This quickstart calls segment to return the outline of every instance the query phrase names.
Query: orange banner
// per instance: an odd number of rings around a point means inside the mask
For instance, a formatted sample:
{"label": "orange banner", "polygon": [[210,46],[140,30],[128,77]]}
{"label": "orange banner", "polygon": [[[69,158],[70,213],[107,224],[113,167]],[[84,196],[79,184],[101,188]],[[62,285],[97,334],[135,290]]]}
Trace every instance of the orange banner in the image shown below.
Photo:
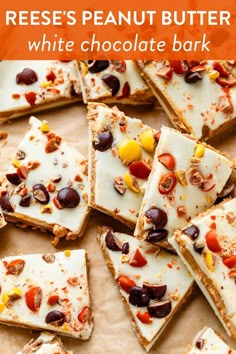
{"label": "orange banner", "polygon": [[86,2],[59,0],[55,2],[42,0],[33,1],[25,0],[12,0],[1,2],[0,23],[0,59],[59,59],[63,60],[78,59],[120,59],[172,59],[234,59],[236,52],[236,42],[234,38],[236,26],[236,9],[234,0],[227,0],[223,2],[218,0],[179,0],[177,5],[173,0],[164,2],[149,0],[121,0],[117,2],[88,0]]}

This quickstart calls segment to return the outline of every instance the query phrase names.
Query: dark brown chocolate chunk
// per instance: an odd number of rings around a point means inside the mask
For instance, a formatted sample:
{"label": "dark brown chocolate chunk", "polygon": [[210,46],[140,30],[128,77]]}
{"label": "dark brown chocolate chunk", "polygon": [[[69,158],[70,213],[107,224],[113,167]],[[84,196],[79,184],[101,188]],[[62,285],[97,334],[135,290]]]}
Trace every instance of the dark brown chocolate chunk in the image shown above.
{"label": "dark brown chocolate chunk", "polygon": [[56,310],[53,310],[46,315],[45,322],[48,324],[56,326],[61,326],[65,321],[65,314],[60,311]]}
{"label": "dark brown chocolate chunk", "polygon": [[29,68],[26,68],[21,72],[16,75],[16,82],[17,84],[21,84],[30,85],[37,81],[38,79],[37,75],[35,71]]}
{"label": "dark brown chocolate chunk", "polygon": [[146,240],[147,241],[151,243],[157,243],[166,239],[167,238],[168,232],[166,229],[159,229],[155,230],[152,230],[149,232],[147,237]]}
{"label": "dark brown chocolate chunk", "polygon": [[111,148],[111,147],[113,143],[113,136],[109,129],[104,131],[97,134],[96,139],[93,143],[93,148],[97,150],[103,152]]}
{"label": "dark brown chocolate chunk", "polygon": [[153,207],[151,208],[145,212],[145,216],[155,225],[156,229],[162,229],[167,223],[167,219],[168,221],[167,215],[165,211],[157,207]]}
{"label": "dark brown chocolate chunk", "polygon": [[208,126],[204,124],[202,128],[202,138],[206,139],[207,138],[210,136],[210,131],[211,131],[209,127],[210,126]]}
{"label": "dark brown chocolate chunk", "polygon": [[198,227],[195,225],[193,224],[189,226],[183,230],[183,233],[190,237],[193,241],[194,240],[199,236],[200,231]]}
{"label": "dark brown chocolate chunk", "polygon": [[22,196],[20,201],[19,204],[20,206],[25,207],[29,207],[31,199],[31,194],[27,194],[23,196]]}
{"label": "dark brown chocolate chunk", "polygon": [[203,349],[205,342],[206,341],[202,338],[198,338],[196,341],[196,346],[199,350]]}
{"label": "dark brown chocolate chunk", "polygon": [[156,301],[148,305],[148,310],[149,314],[153,317],[160,318],[166,317],[171,311],[172,307],[171,303],[169,300],[166,300],[162,301]]}
{"label": "dark brown chocolate chunk", "polygon": [[3,211],[10,212],[14,212],[14,210],[10,202],[9,195],[7,192],[3,192],[5,193],[2,193],[0,200],[0,204],[3,210]]}
{"label": "dark brown chocolate chunk", "polygon": [[126,187],[124,183],[123,177],[119,177],[121,176],[117,177],[114,179],[113,186],[116,191],[121,195],[123,195],[125,193],[126,189]]}
{"label": "dark brown chocolate chunk", "polygon": [[103,71],[109,67],[109,61],[107,60],[88,60],[88,71],[91,73],[97,73]]}
{"label": "dark brown chocolate chunk", "polygon": [[129,244],[130,243],[126,242],[122,244],[122,254],[128,254],[129,252]]}
{"label": "dark brown chocolate chunk", "polygon": [[120,83],[119,79],[116,76],[108,74],[106,75],[105,75],[101,78],[104,83],[110,88],[112,96],[115,96],[118,92],[120,88]]}
{"label": "dark brown chocolate chunk", "polygon": [[233,198],[233,193],[235,186],[235,185],[231,180],[227,181],[221,192],[219,193],[216,200],[214,204],[217,204],[223,201],[224,198],[232,196]]}
{"label": "dark brown chocolate chunk", "polygon": [[202,253],[204,249],[204,245],[201,243],[195,242],[193,245],[193,247],[196,253],[197,252],[199,254],[201,254]]}
{"label": "dark brown chocolate chunk", "polygon": [[111,250],[114,251],[121,251],[121,247],[115,237],[115,236],[111,230],[109,230],[106,235],[105,239],[106,247]]}
{"label": "dark brown chocolate chunk", "polygon": [[36,200],[40,203],[43,204],[47,204],[49,202],[50,198],[49,194],[44,185],[40,183],[33,185],[33,195]]}
{"label": "dark brown chocolate chunk", "polygon": [[65,187],[58,192],[57,197],[58,200],[60,204],[63,208],[74,208],[78,206],[80,201],[80,197],[78,193],[75,189],[69,187]]}
{"label": "dark brown chocolate chunk", "polygon": [[166,292],[167,286],[162,284],[151,284],[147,282],[144,282],[143,287],[144,288],[147,290],[152,300],[153,299],[160,299],[164,296]]}
{"label": "dark brown chocolate chunk", "polygon": [[202,80],[202,77],[200,73],[196,71],[197,72],[192,72],[190,71],[186,73],[185,76],[185,82],[191,84],[195,83],[200,80]]}
{"label": "dark brown chocolate chunk", "polygon": [[150,300],[150,296],[147,290],[143,288],[138,286],[133,286],[135,287],[132,287],[129,293],[129,302],[133,305],[139,307],[143,307],[147,306]]}
{"label": "dark brown chocolate chunk", "polygon": [[7,173],[6,176],[7,180],[12,184],[15,185],[19,185],[21,182],[21,180],[18,174],[16,173]]}

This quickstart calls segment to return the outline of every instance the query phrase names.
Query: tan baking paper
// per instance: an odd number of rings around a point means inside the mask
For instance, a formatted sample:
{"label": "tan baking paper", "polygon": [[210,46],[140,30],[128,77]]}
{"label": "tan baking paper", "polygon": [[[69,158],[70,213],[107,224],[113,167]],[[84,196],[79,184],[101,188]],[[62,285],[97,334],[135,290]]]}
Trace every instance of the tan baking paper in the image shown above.
{"label": "tan baking paper", "polygon": [[[48,235],[34,230],[23,230],[9,224],[4,228],[0,230],[0,257],[22,254],[35,253],[44,253],[68,249],[85,248],[89,256],[89,278],[92,303],[94,314],[94,329],[90,340],[84,341],[61,337],[68,350],[73,350],[75,354],[141,354],[146,352],[138,342],[119,296],[119,292],[112,276],[106,266],[96,238],[96,226],[103,224],[113,226],[115,231],[129,231],[125,227],[104,214],[93,211],[90,216],[87,228],[83,237],[75,241],[61,241],[56,249],[51,245]],[[167,327],[151,351],[154,354],[183,354],[188,344],[192,342],[195,335],[203,326],[212,326],[232,348],[236,348],[236,340],[230,339],[227,335],[200,291],[197,287],[192,295]],[[65,137],[70,144],[87,156],[87,131],[86,106],[78,103],[71,106],[36,114],[36,118],[48,120],[50,127]],[[7,145],[0,147],[0,166],[1,172],[5,171],[15,153],[18,143],[22,138],[28,126],[28,116],[1,125],[0,130],[8,133]],[[0,324],[0,353],[13,354],[20,350],[32,337],[37,337],[37,333]],[[158,129],[163,124],[171,126],[165,114],[157,104],[155,107],[118,107],[128,115],[139,118],[145,123]],[[236,127],[211,141],[213,146],[229,153],[231,158],[236,157]]]}

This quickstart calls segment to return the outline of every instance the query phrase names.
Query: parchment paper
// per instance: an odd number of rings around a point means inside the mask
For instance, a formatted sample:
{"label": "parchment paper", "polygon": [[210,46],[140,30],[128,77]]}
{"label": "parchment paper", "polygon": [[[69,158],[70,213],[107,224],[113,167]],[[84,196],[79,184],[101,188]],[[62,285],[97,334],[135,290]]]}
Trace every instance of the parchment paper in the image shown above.
{"label": "parchment paper", "polygon": [[[101,224],[110,225],[117,231],[131,231],[109,217],[94,210],[90,216],[87,228],[83,237],[75,241],[61,241],[56,249],[51,245],[48,235],[37,231],[19,229],[10,224],[0,230],[0,257],[23,254],[52,252],[67,249],[86,248],[89,258],[89,281],[91,293],[92,306],[94,313],[94,329],[90,340],[84,341],[62,337],[68,350],[73,350],[75,354],[128,354],[145,353],[131,327],[131,322],[126,313],[122,302],[120,298],[118,288],[104,261],[103,256],[96,239],[96,227]],[[197,287],[178,313],[172,320],[154,346],[151,353],[166,354],[184,354],[187,345],[191,343],[196,333],[204,326],[211,326],[220,333],[225,341],[234,348],[236,348],[236,340],[229,338],[199,289]],[[48,120],[51,128],[64,136],[71,145],[87,156],[87,132],[86,107],[82,104],[75,104],[67,107],[36,114],[36,118]],[[6,170],[14,155],[18,144],[27,129],[29,116],[1,125],[0,129],[8,133],[8,144],[1,148],[0,165],[1,173]],[[20,350],[32,337],[36,337],[39,333],[0,324],[0,353],[13,354]],[[167,117],[160,107],[157,105],[153,107],[136,107],[120,106],[119,108],[132,117],[142,118],[143,122],[158,129],[163,124],[171,126]],[[231,158],[236,157],[236,126],[212,141],[212,145],[230,154]]]}

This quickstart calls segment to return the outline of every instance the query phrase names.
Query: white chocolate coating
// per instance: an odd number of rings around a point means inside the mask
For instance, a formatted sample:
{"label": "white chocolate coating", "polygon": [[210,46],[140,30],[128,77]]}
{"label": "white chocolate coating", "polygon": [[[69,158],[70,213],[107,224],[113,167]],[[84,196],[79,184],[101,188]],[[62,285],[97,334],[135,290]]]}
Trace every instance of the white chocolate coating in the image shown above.
{"label": "white chocolate coating", "polygon": [[37,339],[33,340],[33,338],[28,344],[24,346],[23,351],[15,353],[18,354],[34,354],[32,353],[39,354],[56,354],[54,353],[61,354],[73,354],[73,352],[71,351],[67,351],[65,350],[61,341],[60,338],[51,333],[47,332],[42,332]]}
{"label": "white chocolate coating", "polygon": [[[197,169],[205,176],[212,174],[213,181],[215,185],[211,190],[205,191],[197,185],[193,185],[190,181],[190,177],[192,169],[191,160],[194,156],[194,151],[197,145],[196,141],[187,137],[172,129],[163,126],[161,130],[161,136],[155,153],[153,169],[149,177],[145,194],[142,203],[135,231],[135,235],[144,239],[147,238],[148,232],[154,228],[154,226],[145,215],[145,212],[154,206],[159,208],[165,211],[168,219],[165,228],[168,232],[169,237],[173,235],[174,230],[177,226],[181,228],[185,226],[191,218],[211,207],[224,186],[232,171],[232,163],[225,157],[212,149],[205,147],[204,155],[199,158]],[[170,172],[158,159],[158,156],[168,153],[172,155],[175,159],[175,168],[172,172],[176,174],[177,169],[185,171],[186,185],[181,184],[178,180],[173,190],[170,194],[160,194],[158,187],[162,176]],[[178,211],[180,207],[185,207],[186,213],[179,216]]]}
{"label": "white chocolate coating", "polygon": [[[119,177],[123,178],[125,174],[130,172],[128,166],[122,163],[122,161],[119,157],[118,148],[124,142],[130,140],[134,140],[140,144],[140,136],[142,132],[151,129],[149,126],[145,125],[138,119],[128,117],[117,109],[113,109],[101,104],[92,104],[89,108],[88,119],[90,119],[89,152],[90,157],[89,162],[90,175],[92,179],[92,193],[94,197],[93,207],[100,209],[113,216],[117,216],[130,223],[135,224],[143,196],[144,191],[146,187],[147,179],[135,178],[139,189],[138,193],[126,188],[125,192],[122,196],[114,189],[113,184],[115,178]],[[102,152],[94,149],[92,142],[96,140],[97,133],[98,133],[108,126],[113,136],[113,143],[111,148]],[[147,165],[151,166],[154,152],[150,153],[141,148],[141,158]],[[119,123],[124,123],[127,127],[125,132],[121,131]],[[92,118],[89,117],[92,112]],[[153,129],[153,134],[156,132]]]}
{"label": "white chocolate coating", "polygon": [[[199,228],[199,235],[194,241],[189,237],[183,231],[169,240],[172,245],[183,259],[201,289],[221,322],[230,336],[236,337],[236,307],[234,298],[235,286],[235,277],[231,273],[235,270],[235,266],[229,267],[224,264],[223,260],[236,255],[235,246],[236,224],[236,198],[224,203],[217,208],[211,210],[201,217],[201,214],[190,222]],[[206,239],[206,234],[211,230],[215,231],[217,236],[217,240],[221,248],[221,252],[216,252],[209,248]],[[194,242],[204,247],[201,253],[196,252],[193,247]],[[199,269],[197,273],[193,270],[194,265],[193,262],[197,264]],[[186,258],[186,254],[190,254],[193,259],[191,262]],[[203,276],[205,280],[203,281]]]}
{"label": "white chocolate coating", "polygon": [[[26,188],[28,193],[32,193],[32,187],[39,182],[47,188],[54,178],[61,176],[59,182],[54,182],[55,191],[49,192],[50,199],[47,205],[50,209],[50,212],[44,211],[45,206],[36,200],[32,195],[29,207],[24,207],[19,205],[22,196],[18,186],[12,185],[5,177],[5,182],[2,188],[6,188],[10,196],[10,202],[14,209],[14,213],[9,213],[13,216],[17,216],[18,221],[32,221],[35,226],[38,226],[37,221],[46,224],[49,228],[53,229],[54,225],[59,225],[65,228],[75,235],[79,235],[89,212],[88,201],[89,188],[87,174],[87,161],[78,151],[71,147],[62,139],[59,148],[53,152],[47,153],[46,146],[49,140],[46,133],[41,132],[42,122],[34,117],[30,117],[30,126],[23,139],[18,146],[18,150],[23,151],[26,157],[21,160],[17,160],[20,165],[29,166],[29,163],[36,162],[40,164],[36,167],[30,170],[26,179],[22,179],[23,187]],[[58,191],[66,187],[72,187],[78,192],[80,199],[78,206],[71,208],[66,208],[58,209],[53,201],[57,195]],[[8,173],[13,173],[17,171],[16,167],[10,165]],[[51,129],[48,134],[52,133]]]}
{"label": "white chocolate coating", "polygon": [[[70,99],[68,100],[76,99],[74,92],[77,96],[77,100],[81,96],[81,92],[78,75],[77,63],[75,60],[67,62],[63,62],[58,60],[51,61],[45,60],[18,60],[12,61],[4,60],[0,62],[0,70],[1,82],[0,84],[1,92],[0,96],[1,100],[1,110],[0,115],[13,116],[24,114],[24,110],[35,110],[38,106],[42,105],[42,108],[49,103],[54,102],[54,106],[60,103],[60,99]],[[16,84],[16,75],[22,72],[26,68],[32,69],[37,74],[38,80],[30,85],[20,84]],[[32,92],[36,93],[36,98],[35,105],[31,106],[29,102],[26,99],[24,94],[28,92]],[[52,71],[56,78],[53,82],[47,79],[47,75]],[[8,111],[10,115],[6,115]]]}
{"label": "white chocolate coating", "polygon": [[204,327],[201,331],[199,331],[193,341],[193,345],[191,349],[190,350],[185,353],[187,354],[235,354],[236,352],[236,351],[232,350],[216,333],[212,328],[208,327]]}
{"label": "white chocolate coating", "polygon": [[[33,329],[50,330],[54,332],[84,340],[89,338],[93,327],[91,319],[83,323],[78,320],[78,315],[86,306],[90,307],[89,291],[88,286],[86,262],[86,254],[84,250],[73,250],[68,253],[62,252],[51,254],[52,262],[46,262],[41,254],[25,255],[7,257],[1,260],[0,264],[1,282],[1,303],[0,322],[11,325],[17,326],[21,326]],[[41,304],[38,310],[34,311],[27,306],[26,299],[26,294],[31,287],[40,287],[42,291],[42,299]],[[45,320],[48,313],[55,310],[63,313],[66,317],[66,321],[60,325],[47,324]],[[23,260],[25,263],[22,271],[17,275],[8,272],[7,265],[14,260]],[[6,295],[10,294],[15,289],[21,292],[21,297],[12,301],[6,301]],[[48,303],[48,299],[53,295],[58,295],[58,301],[52,305]]]}
{"label": "white chocolate coating", "polygon": [[[171,107],[182,117],[188,125],[192,134],[198,138],[202,138],[202,131],[203,125],[207,125],[212,130],[220,129],[222,125],[236,117],[236,113],[235,109],[236,105],[236,87],[230,88],[229,92],[224,91],[223,87],[219,85],[216,81],[209,78],[209,73],[212,69],[212,65],[213,61],[204,61],[205,70],[201,71],[202,80],[196,82],[191,84],[185,82],[184,77],[186,75],[180,75],[173,72],[171,80],[164,79],[156,74],[157,72],[163,65],[163,61],[152,61],[144,65],[139,61],[143,71],[151,82],[157,89],[156,94],[160,91],[163,96]],[[219,100],[221,96],[229,96],[234,108],[234,113],[225,113],[219,109]],[[166,106],[165,102],[160,100],[160,102],[170,115],[171,115]]]}
{"label": "white chocolate coating", "polygon": [[[140,103],[144,104],[149,103],[153,96],[150,90],[147,85],[138,72],[136,66],[135,62],[131,60],[121,61],[125,63],[126,69],[124,72],[119,72],[115,70],[114,66],[110,60],[109,65],[105,70],[97,73],[91,73],[88,70],[84,76],[82,66],[80,68],[80,76],[83,98],[85,103],[92,101],[104,101],[111,103],[121,103],[136,104]],[[106,75],[114,75],[118,79],[120,83],[120,87],[117,93],[113,97],[110,89],[101,78]],[[128,83],[130,92],[129,96],[123,97],[123,93],[122,91],[125,83]],[[83,62],[82,65],[86,65]]]}
{"label": "white chocolate coating", "polygon": [[[158,284],[167,285],[167,291],[161,300],[171,300],[172,308],[171,312],[165,318],[158,318],[152,317],[152,323],[148,324],[142,323],[137,317],[137,312],[147,312],[147,307],[137,307],[129,303],[129,294],[119,287],[122,296],[127,304],[130,312],[137,328],[136,331],[149,343],[145,345],[145,349],[149,350],[171,319],[175,311],[183,301],[193,284],[193,279],[186,269],[179,257],[159,249],[148,243],[140,241],[133,237],[122,233],[114,233],[115,237],[121,245],[125,243],[129,243],[129,254],[124,254],[120,251],[113,251],[107,248],[105,240],[108,229],[104,228],[99,236],[99,241],[102,248],[107,262],[114,271],[116,280],[118,280],[119,276],[124,275],[135,282],[137,286],[142,287],[144,282],[151,284]],[[132,267],[129,262],[136,249],[139,249],[141,253],[147,261],[146,265],[139,267]]]}

